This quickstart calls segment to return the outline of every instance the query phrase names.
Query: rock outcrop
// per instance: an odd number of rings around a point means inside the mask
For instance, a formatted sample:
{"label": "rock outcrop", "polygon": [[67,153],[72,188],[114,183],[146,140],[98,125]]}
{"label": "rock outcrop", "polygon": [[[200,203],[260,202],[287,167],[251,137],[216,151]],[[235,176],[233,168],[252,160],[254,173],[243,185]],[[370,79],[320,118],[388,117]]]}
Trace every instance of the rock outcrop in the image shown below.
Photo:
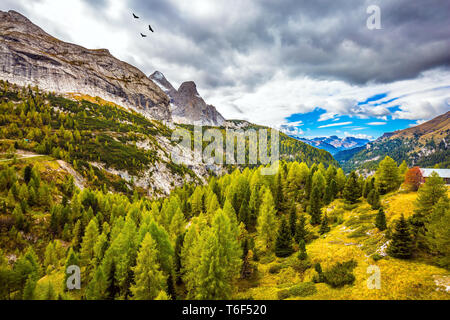
{"label": "rock outcrop", "polygon": [[4,12],[0,10],[0,78],[21,85],[36,85],[46,91],[61,93],[79,93],[92,96],[96,96],[141,113],[148,118],[172,122],[168,96],[142,72],[129,64],[115,58],[105,49],[92,50],[73,44],[61,41],[51,36],[35,25],[24,16],[14,11]]}
{"label": "rock outcrop", "polygon": [[208,126],[222,126],[226,123],[224,117],[218,112],[214,106],[206,104],[206,103],[199,94],[196,87],[196,85],[193,81],[183,82],[177,91],[160,71],[156,71],[149,77],[170,97],[171,103],[170,103],[172,115],[174,122],[188,124],[194,124]]}

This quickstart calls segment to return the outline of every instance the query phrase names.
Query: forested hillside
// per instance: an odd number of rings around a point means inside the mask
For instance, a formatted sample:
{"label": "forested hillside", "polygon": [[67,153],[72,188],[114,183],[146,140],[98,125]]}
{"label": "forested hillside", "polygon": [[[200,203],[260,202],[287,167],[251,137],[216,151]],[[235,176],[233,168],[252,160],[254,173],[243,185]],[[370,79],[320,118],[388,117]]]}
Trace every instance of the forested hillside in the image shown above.
{"label": "forested hillside", "polygon": [[95,103],[88,101],[89,97],[76,96],[79,101],[41,92],[36,88],[22,88],[1,81],[0,129],[0,150],[6,158],[13,156],[17,150],[32,152],[36,155],[48,155],[64,162],[66,167],[72,167],[82,177],[83,185],[132,195],[134,190],[141,193],[160,194],[164,192],[164,187],[157,181],[170,185],[181,184],[185,181],[200,181],[197,174],[185,167],[175,165],[170,159],[170,144],[171,130],[158,121],[151,121],[137,113],[132,113],[110,103],[104,103],[100,99]]}
{"label": "forested hillside", "polygon": [[450,150],[449,146],[450,138],[450,111],[446,113],[420,125],[391,133],[387,133],[375,141],[370,143],[363,149],[348,158],[344,154],[339,155],[340,163],[346,172],[356,169],[363,169],[374,170],[383,158],[388,155],[398,162],[405,161],[410,166],[450,168]]}
{"label": "forested hillside", "polygon": [[[380,165],[375,176],[365,179],[352,172],[347,178],[341,169],[295,162],[282,162],[278,173],[273,176],[260,175],[261,168],[238,170],[218,178],[212,177],[205,186],[188,184],[171,192],[170,196],[153,201],[135,194],[131,199],[125,195],[86,188],[79,191],[71,177],[58,171],[53,158],[12,159],[1,165],[0,178],[1,233],[0,244],[0,295],[2,299],[274,299],[301,298],[346,299],[446,299],[449,294],[438,285],[448,280],[449,257],[448,244],[450,227],[448,192],[440,177],[432,177],[416,192],[398,191],[406,170],[387,157]],[[81,266],[81,290],[67,290],[65,269],[71,265]],[[376,264],[382,270],[382,290],[367,289],[367,267]],[[414,186],[409,180],[402,188],[407,189]]]}
{"label": "forested hillside", "polygon": [[[322,163],[326,166],[330,165],[339,166],[338,162],[333,157],[330,153],[324,150],[317,148],[311,146],[287,135],[279,131],[279,155],[281,160],[290,161],[304,162],[310,165],[317,163]],[[269,127],[253,124],[246,121],[238,120],[228,120],[224,126],[218,127],[204,126],[202,127],[203,131],[212,128],[220,129],[223,137],[224,137],[224,150],[226,147],[225,139],[226,135],[226,130],[236,130],[236,132],[250,130],[254,130],[257,134],[260,129],[271,131]],[[245,140],[245,154],[246,162],[248,162],[249,141]],[[193,125],[181,124],[178,126],[193,132],[194,128]],[[267,140],[268,145],[271,145],[271,135],[268,133]],[[234,167],[229,165],[228,168],[232,171]],[[254,165],[245,165],[249,167],[258,167]],[[204,148],[208,144],[204,141]],[[268,147],[268,151],[270,154],[270,148]],[[225,158],[223,163],[226,163]]]}
{"label": "forested hillside", "polygon": [[[130,194],[134,192],[155,196],[166,194],[176,186],[180,186],[186,182],[205,182],[204,177],[221,174],[234,170],[235,166],[218,166],[211,172],[200,160],[194,160],[189,164],[176,165],[171,158],[171,152],[176,147],[171,138],[173,130],[158,121],[149,120],[139,113],[130,112],[114,104],[98,98],[75,94],[69,98],[41,92],[38,88],[19,87],[0,80],[0,126],[0,152],[7,157],[12,157],[16,150],[28,151],[40,155],[48,155],[65,162],[64,167],[72,167],[80,176],[86,186]],[[322,162],[326,165],[337,164],[329,153],[312,147],[281,134],[280,139],[280,157],[289,161]],[[183,126],[191,131],[193,126]],[[204,142],[202,146],[206,147],[208,143]]]}

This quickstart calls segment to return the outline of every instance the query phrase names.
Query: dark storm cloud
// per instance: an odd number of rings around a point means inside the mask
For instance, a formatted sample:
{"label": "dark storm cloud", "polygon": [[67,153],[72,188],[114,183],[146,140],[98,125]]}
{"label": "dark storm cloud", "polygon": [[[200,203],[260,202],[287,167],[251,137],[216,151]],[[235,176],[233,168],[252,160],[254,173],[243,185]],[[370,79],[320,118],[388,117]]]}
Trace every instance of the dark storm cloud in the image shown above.
{"label": "dark storm cloud", "polygon": [[[362,84],[369,82],[380,82],[385,83],[416,77],[423,71],[438,67],[450,67],[450,26],[448,20],[450,2],[444,0],[414,1],[406,0],[389,1],[359,0],[347,1],[303,0],[273,1],[267,0],[253,1],[251,10],[242,9],[242,2],[228,0],[225,14],[214,20],[207,15],[199,17],[194,10],[182,10],[167,0],[128,0],[129,12],[135,12],[144,20],[152,24],[157,32],[167,32],[192,42],[196,48],[181,48],[175,43],[155,48],[159,56],[169,64],[191,67],[199,72],[200,79],[195,79],[207,88],[242,86],[249,90],[269,80],[279,70],[293,77],[306,75],[313,78],[338,79],[351,83]],[[366,26],[367,15],[366,8],[373,3],[381,8],[381,30],[368,30]],[[257,57],[259,65],[254,67],[251,59],[246,66],[239,57]],[[96,9],[106,6],[106,0],[88,1]],[[214,1],[214,6],[222,1]],[[221,5],[219,10],[225,11]]]}

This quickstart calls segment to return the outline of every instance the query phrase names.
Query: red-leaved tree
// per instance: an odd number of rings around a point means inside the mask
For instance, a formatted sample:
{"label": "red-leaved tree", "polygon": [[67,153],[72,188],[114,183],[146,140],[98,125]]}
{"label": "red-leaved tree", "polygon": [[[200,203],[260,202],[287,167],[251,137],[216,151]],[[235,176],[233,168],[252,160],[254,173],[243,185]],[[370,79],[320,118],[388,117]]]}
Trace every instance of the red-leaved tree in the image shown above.
{"label": "red-leaved tree", "polygon": [[420,185],[423,181],[423,177],[422,175],[419,167],[415,166],[407,171],[405,177],[405,185],[412,191],[416,191],[418,190]]}

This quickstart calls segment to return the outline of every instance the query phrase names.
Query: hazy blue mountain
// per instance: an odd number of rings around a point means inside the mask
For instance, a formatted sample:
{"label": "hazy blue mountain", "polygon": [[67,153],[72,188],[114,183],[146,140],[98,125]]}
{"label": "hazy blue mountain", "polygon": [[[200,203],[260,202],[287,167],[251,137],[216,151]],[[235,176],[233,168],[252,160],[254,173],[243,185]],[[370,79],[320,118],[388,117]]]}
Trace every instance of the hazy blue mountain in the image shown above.
{"label": "hazy blue mountain", "polygon": [[317,148],[326,150],[327,151],[334,155],[341,151],[349,150],[351,149],[365,146],[369,141],[368,139],[363,139],[352,137],[339,138],[338,136],[322,137],[317,137],[310,139],[308,139],[293,135],[293,137],[299,140]]}

